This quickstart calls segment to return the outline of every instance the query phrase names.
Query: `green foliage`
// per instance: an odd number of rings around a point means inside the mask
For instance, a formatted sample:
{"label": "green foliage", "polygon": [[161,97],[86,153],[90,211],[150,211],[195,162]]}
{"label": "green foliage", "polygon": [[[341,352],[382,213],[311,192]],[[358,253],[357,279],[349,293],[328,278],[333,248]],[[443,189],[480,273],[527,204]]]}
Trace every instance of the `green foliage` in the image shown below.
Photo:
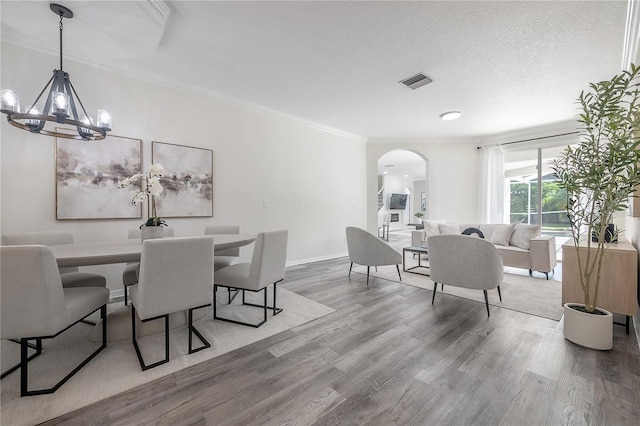
{"label": "green foliage", "polygon": [[420,219],[425,216],[425,214],[421,212],[418,212],[413,215],[418,218],[419,219]]}
{"label": "green foliage", "polygon": [[144,226],[167,226],[167,224],[165,220],[159,217],[150,217],[144,224],[139,227],[141,228]]}
{"label": "green foliage", "polygon": [[[579,117],[581,143],[574,147],[568,146],[562,154],[552,162],[552,168],[557,175],[559,188],[566,191],[566,201],[573,239],[576,246],[582,288],[585,295],[585,305],[588,312],[594,312],[600,283],[600,268],[606,247],[604,240],[606,225],[612,222],[614,213],[625,210],[628,205],[628,197],[640,183],[640,97],[638,88],[640,68],[631,64],[631,69],[615,76],[610,80],[590,84],[590,90],[581,93],[578,99],[582,110]],[[585,241],[588,249],[581,254],[577,247]],[[592,233],[598,236],[598,244],[590,242]],[[593,298],[589,295],[593,289]],[[595,252],[590,249],[593,245]]]}

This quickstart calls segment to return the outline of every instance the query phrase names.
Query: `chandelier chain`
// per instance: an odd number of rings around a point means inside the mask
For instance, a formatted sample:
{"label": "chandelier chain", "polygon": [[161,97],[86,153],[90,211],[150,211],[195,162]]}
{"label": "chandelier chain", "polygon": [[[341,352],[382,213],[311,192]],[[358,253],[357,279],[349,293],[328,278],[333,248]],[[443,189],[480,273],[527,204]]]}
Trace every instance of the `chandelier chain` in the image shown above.
{"label": "chandelier chain", "polygon": [[62,65],[63,58],[62,60],[63,54],[62,50],[63,46],[62,40],[63,24],[63,18],[62,14],[60,15],[59,28],[60,50],[60,70],[64,69],[63,68],[63,63]]}

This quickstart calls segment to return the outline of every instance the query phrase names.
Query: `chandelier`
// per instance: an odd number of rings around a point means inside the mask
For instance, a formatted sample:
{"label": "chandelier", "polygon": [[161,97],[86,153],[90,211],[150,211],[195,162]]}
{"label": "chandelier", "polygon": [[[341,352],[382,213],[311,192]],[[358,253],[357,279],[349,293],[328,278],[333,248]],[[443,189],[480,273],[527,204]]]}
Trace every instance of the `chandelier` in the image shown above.
{"label": "chandelier", "polygon": [[[106,132],[111,130],[111,116],[109,112],[98,108],[95,124],[87,112],[71,82],[69,74],[63,71],[62,58],[62,46],[63,18],[72,18],[73,14],[71,10],[59,4],[51,3],[50,7],[51,11],[60,17],[59,29],[60,35],[60,69],[53,69],[53,75],[32,104],[25,106],[24,112],[20,112],[20,101],[19,94],[9,89],[2,89],[0,96],[0,112],[6,114],[8,122],[14,126],[35,133],[62,138],[84,140],[103,140],[106,136]],[[65,133],[56,129],[44,129],[47,122],[75,126],[78,134]],[[49,88],[43,108],[38,107],[38,102],[47,90]],[[78,118],[78,105],[83,116]]]}

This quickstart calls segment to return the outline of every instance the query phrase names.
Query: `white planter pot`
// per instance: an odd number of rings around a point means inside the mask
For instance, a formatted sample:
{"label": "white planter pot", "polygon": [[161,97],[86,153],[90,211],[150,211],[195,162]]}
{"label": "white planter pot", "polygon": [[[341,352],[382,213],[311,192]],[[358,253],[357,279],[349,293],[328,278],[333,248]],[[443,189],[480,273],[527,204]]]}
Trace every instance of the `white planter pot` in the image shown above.
{"label": "white planter pot", "polygon": [[568,340],[581,346],[593,349],[602,350],[610,350],[613,346],[613,314],[601,308],[597,308],[597,310],[605,313],[605,315],[599,315],[582,312],[571,308],[570,305],[578,305],[584,307],[584,304],[576,303],[566,303],[564,306],[564,337]]}
{"label": "white planter pot", "polygon": [[163,238],[163,226],[149,226],[143,225],[141,228],[141,241],[144,241],[148,239],[154,239]]}

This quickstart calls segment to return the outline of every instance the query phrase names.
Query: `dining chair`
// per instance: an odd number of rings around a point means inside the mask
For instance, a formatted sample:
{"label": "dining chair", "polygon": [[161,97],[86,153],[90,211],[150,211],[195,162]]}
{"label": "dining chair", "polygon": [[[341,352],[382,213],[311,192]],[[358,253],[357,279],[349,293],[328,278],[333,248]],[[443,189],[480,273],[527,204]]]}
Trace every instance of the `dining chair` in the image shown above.
{"label": "dining chair", "polygon": [[[142,371],[169,362],[169,314],[188,310],[188,354],[210,347],[210,343],[204,337],[193,325],[193,311],[210,305],[213,280],[213,256],[214,244],[212,235],[164,239],[151,239],[143,242],[138,283],[130,287],[132,327],[132,340]],[[151,364],[145,364],[137,341],[136,328],[136,316],[142,323],[164,318],[165,328],[165,359]],[[193,350],[192,339],[194,333],[204,344]]]}
{"label": "dining chair", "polygon": [[[2,378],[19,368],[21,371],[20,396],[29,396],[53,393],[73,376],[106,346],[107,323],[106,318],[106,306],[109,300],[109,289],[102,287],[79,287],[63,288],[55,257],[50,248],[43,245],[9,245],[0,247],[0,313],[1,317],[0,338],[16,340],[20,343],[20,363],[3,373]],[[102,319],[102,344],[69,373],[50,388],[29,390],[28,381],[29,377],[28,370],[29,361],[42,354],[42,339],[54,339],[59,335],[98,310]],[[36,353],[28,356],[29,347],[36,349]],[[30,340],[35,340],[35,346],[31,345]],[[53,353],[55,348],[46,350]],[[56,363],[52,368],[59,368]],[[52,358],[50,352],[47,357]]]}
{"label": "dining chair", "polygon": [[[122,274],[122,280],[124,288],[124,305],[126,306],[128,303],[128,290],[129,286],[136,284],[138,282],[139,266],[139,262],[128,262],[125,267]],[[128,239],[141,239],[141,232],[140,228],[130,228],[128,232]],[[174,229],[171,227],[166,227],[163,232],[165,236],[174,237]]]}
{"label": "dining chair", "polygon": [[[216,271],[225,267],[238,263],[240,254],[240,247],[214,251],[214,270]],[[205,227],[204,233],[205,235],[228,234],[240,234],[240,227],[236,225],[209,225]]]}
{"label": "dining chair", "polygon": [[[40,245],[51,246],[69,244],[74,244],[73,234],[68,231],[38,231],[36,232],[30,232],[2,235],[1,240],[2,245]],[[106,279],[103,275],[92,273],[80,272],[78,267],[63,267],[59,269],[61,279],[62,287],[66,288],[79,287],[106,287]]]}
{"label": "dining chair", "polygon": [[[284,279],[285,275],[286,254],[287,248],[288,230],[283,229],[258,233],[256,238],[251,262],[235,264],[216,271],[213,294],[213,318],[246,326],[259,327],[267,321],[267,310],[271,308],[274,316],[281,312],[283,308],[277,308],[276,302],[277,284]],[[219,317],[217,313],[216,302],[217,287],[233,288],[242,290],[242,304],[262,308],[264,313],[263,320],[257,323],[249,323],[235,319]],[[258,292],[263,291],[263,304],[261,305],[245,302],[245,291]],[[273,306],[267,306],[267,287],[273,283]]]}

